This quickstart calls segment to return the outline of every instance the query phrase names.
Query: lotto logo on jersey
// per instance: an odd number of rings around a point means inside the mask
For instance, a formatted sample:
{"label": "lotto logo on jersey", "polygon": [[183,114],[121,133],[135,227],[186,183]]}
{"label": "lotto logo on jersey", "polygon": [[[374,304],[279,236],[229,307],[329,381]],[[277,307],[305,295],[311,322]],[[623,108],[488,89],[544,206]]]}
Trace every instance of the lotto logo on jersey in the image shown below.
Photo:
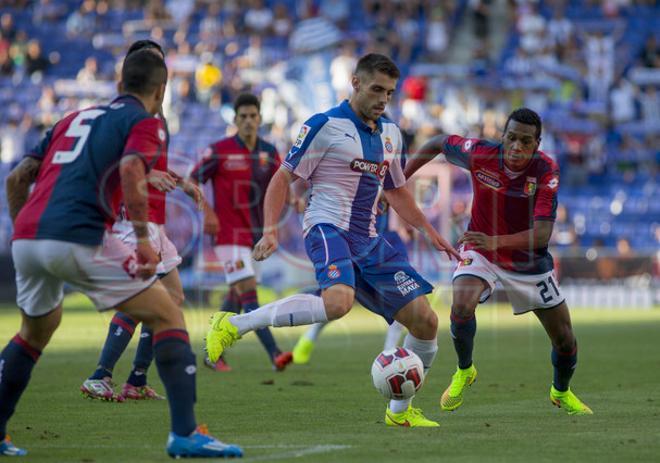
{"label": "lotto logo on jersey", "polygon": [[397,285],[397,288],[400,292],[402,296],[406,296],[411,292],[421,287],[413,278],[403,271],[400,271],[394,274],[394,279]]}
{"label": "lotto logo on jersey", "polygon": [[311,128],[310,126],[304,124],[301,128],[301,129],[298,135],[294,144],[294,147],[299,148],[301,147]]}
{"label": "lotto logo on jersey", "polygon": [[340,271],[336,265],[333,264],[328,267],[328,271],[327,274],[330,279],[336,279],[340,277],[341,276],[341,272]]}
{"label": "lotto logo on jersey", "polygon": [[377,162],[361,159],[354,159],[350,165],[351,170],[358,172],[366,173],[375,175],[379,177],[379,178],[383,178],[387,172],[389,165],[389,161],[384,161],[381,163],[375,163]]}
{"label": "lotto logo on jersey", "polygon": [[475,173],[476,178],[483,184],[493,189],[498,190],[503,186],[501,181],[497,177],[497,176],[489,172],[482,170],[480,170]]}
{"label": "lotto logo on jersey", "polygon": [[555,176],[548,182],[548,187],[551,189],[555,189],[558,187],[559,183],[559,178]]}

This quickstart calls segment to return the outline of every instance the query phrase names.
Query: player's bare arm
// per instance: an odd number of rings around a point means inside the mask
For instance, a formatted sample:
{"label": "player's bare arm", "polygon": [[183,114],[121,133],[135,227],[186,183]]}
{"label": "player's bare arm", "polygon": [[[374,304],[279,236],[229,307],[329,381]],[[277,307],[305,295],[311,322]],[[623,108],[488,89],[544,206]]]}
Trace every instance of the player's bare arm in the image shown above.
{"label": "player's bare arm", "polygon": [[[213,236],[216,236],[220,230],[220,225],[219,220],[215,212],[213,207],[206,199],[203,195],[200,186],[200,182],[192,176],[187,179],[181,181],[186,183],[185,190],[183,185],[180,185],[183,191],[191,197],[196,203],[201,211],[203,211],[203,233]],[[198,200],[190,194],[187,190],[198,196]],[[193,188],[197,190],[193,193]]]}
{"label": "player's bare arm", "polygon": [[399,216],[426,236],[437,250],[445,252],[451,261],[452,256],[458,260],[460,259],[460,255],[456,249],[436,231],[416,204],[413,197],[406,187],[401,187],[384,191],[385,196],[391,207],[396,211]]}
{"label": "player's bare arm", "polygon": [[120,165],[121,186],[124,200],[124,204],[131,219],[137,239],[137,253],[139,265],[137,275],[144,279],[153,276],[159,259],[150,244],[147,224],[148,220],[148,197],[146,189],[146,176],[144,163],[141,158],[135,155],[128,155],[123,158]]}
{"label": "player's bare arm", "polygon": [[289,193],[289,187],[292,181],[297,177],[285,168],[280,168],[272,178],[268,186],[264,202],[264,228],[262,237],[255,247],[253,253],[254,259],[258,261],[265,260],[277,250],[278,244],[278,226],[280,217]]}
{"label": "player's bare arm", "polygon": [[157,170],[151,170],[146,176],[148,183],[161,192],[168,193],[172,191],[176,188],[177,184],[177,179],[168,172],[161,171]]}
{"label": "player's bare arm", "polygon": [[500,249],[535,249],[547,247],[552,233],[554,222],[550,221],[537,220],[534,224],[533,228],[509,235],[490,236],[480,232],[468,231],[460,238],[459,242],[472,245],[476,248],[492,251]]}
{"label": "player's bare arm", "polygon": [[7,177],[6,186],[6,192],[10,216],[13,222],[21,209],[28,199],[30,186],[37,178],[41,164],[41,161],[31,157],[26,157],[17,165]]}
{"label": "player's bare arm", "polygon": [[435,158],[438,154],[442,154],[443,147],[448,137],[448,135],[441,134],[433,137],[423,144],[414,155],[408,158],[404,171],[406,179],[410,178],[413,174],[423,166]]}

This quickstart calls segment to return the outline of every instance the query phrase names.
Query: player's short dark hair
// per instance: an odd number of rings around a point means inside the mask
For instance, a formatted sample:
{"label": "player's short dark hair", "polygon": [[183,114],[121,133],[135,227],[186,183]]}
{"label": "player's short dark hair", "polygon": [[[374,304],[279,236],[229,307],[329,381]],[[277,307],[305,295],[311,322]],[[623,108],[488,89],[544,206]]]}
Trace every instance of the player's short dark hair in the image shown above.
{"label": "player's short dark hair", "polygon": [[167,68],[163,59],[147,49],[143,49],[134,52],[127,56],[122,67],[122,74],[121,78],[123,90],[129,93],[133,93],[141,95],[146,95],[151,93],[161,85],[167,82]]}
{"label": "player's short dark hair", "polygon": [[384,55],[375,53],[370,53],[360,58],[355,69],[355,74],[366,73],[373,75],[376,71],[384,74],[392,78],[397,79],[400,77],[400,71],[396,64],[388,57]]}
{"label": "player's short dark hair", "polygon": [[537,140],[541,138],[542,128],[542,124],[541,117],[534,111],[528,108],[519,108],[513,111],[508,117],[504,127],[504,131],[506,132],[508,125],[511,120],[528,125],[532,125],[536,127],[536,136]]}
{"label": "player's short dark hair", "polygon": [[165,53],[161,45],[154,41],[147,39],[142,40],[138,40],[132,43],[127,52],[127,57],[134,52],[145,49],[155,49],[160,53],[162,57],[165,57]]}
{"label": "player's short dark hair", "polygon": [[251,93],[241,93],[236,99],[234,103],[234,108],[235,112],[238,112],[238,109],[243,106],[255,106],[259,112],[260,110],[260,102],[257,96]]}

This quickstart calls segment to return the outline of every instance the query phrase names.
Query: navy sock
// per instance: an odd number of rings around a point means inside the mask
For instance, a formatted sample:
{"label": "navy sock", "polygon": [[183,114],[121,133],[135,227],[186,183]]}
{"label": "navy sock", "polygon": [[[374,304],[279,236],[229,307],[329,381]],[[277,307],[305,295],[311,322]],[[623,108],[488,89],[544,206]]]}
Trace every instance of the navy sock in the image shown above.
{"label": "navy sock", "polygon": [[472,357],[474,342],[474,338],[476,331],[476,318],[474,314],[468,318],[462,318],[452,312],[450,316],[450,330],[454,345],[458,358],[458,366],[462,369],[466,369],[472,365]]}
{"label": "navy sock", "polygon": [[105,377],[112,377],[112,372],[116,364],[128,345],[133,335],[137,322],[127,315],[118,311],[113,317],[111,322],[106,340],[102,350],[98,365],[96,370],[89,379],[102,379]]}
{"label": "navy sock", "polygon": [[[262,328],[255,331],[256,334],[272,361],[275,357],[281,353],[276,344],[276,342],[269,328]],[[240,301],[245,313],[250,312],[259,308],[256,290],[251,290],[240,294]]]}
{"label": "navy sock", "polygon": [[221,306],[221,311],[231,312],[239,314],[241,310],[241,302],[239,296],[234,288],[230,287],[223,300]]}
{"label": "navy sock", "polygon": [[16,405],[29,382],[32,370],[40,356],[41,352],[31,346],[17,334],[7,345],[4,350],[0,353],[0,441],[4,440],[6,436],[6,426],[8,421],[14,413]]}
{"label": "navy sock", "polygon": [[147,383],[147,371],[153,359],[153,331],[143,324],[139,342],[137,348],[132,370],[127,381],[127,383],[137,387],[144,387]]}
{"label": "navy sock", "polygon": [[196,400],[196,365],[195,356],[191,349],[188,334],[185,330],[173,329],[159,332],[153,335],[155,359],[158,372],[166,390],[171,416],[171,426],[172,432],[180,436],[188,436],[195,430],[196,426],[194,411],[194,404]]}
{"label": "navy sock", "polygon": [[575,369],[577,362],[577,343],[575,347],[572,351],[563,352],[557,350],[553,347],[551,355],[551,358],[554,369],[554,376],[553,385],[557,391],[564,391],[568,390],[570,381]]}

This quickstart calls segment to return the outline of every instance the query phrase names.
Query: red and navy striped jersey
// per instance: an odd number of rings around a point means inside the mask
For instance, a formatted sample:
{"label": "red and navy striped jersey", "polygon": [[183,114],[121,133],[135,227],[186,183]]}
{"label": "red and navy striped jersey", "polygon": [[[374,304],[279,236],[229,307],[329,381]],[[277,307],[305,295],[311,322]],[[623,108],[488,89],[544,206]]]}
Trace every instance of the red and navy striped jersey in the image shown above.
{"label": "red and navy striped jersey", "polygon": [[[502,145],[484,140],[464,138],[454,135],[447,138],[443,150],[447,160],[453,164],[469,170],[471,174],[474,194],[471,219],[468,229],[492,236],[513,234],[533,228],[534,220],[555,221],[559,180],[559,167],[552,159],[542,152],[535,153],[532,159],[523,172],[513,174],[506,171],[503,159]],[[521,249],[517,250],[505,249],[494,251],[476,250],[490,261],[507,270],[516,272],[534,274],[545,273],[553,269],[553,260],[546,247],[534,249]]]}
{"label": "red and navy striped jersey", "polygon": [[260,237],[263,229],[263,203],[268,184],[280,165],[280,159],[275,146],[258,137],[255,149],[251,152],[237,135],[219,141],[211,145],[205,152],[203,158],[195,167],[191,175],[199,184],[212,180],[214,200],[214,208],[220,223],[219,231],[216,237],[216,244],[221,245],[229,244],[252,247]]}
{"label": "red and navy striped jersey", "polygon": [[149,170],[166,148],[166,133],[162,121],[149,114],[137,98],[125,95],[117,98],[110,105],[91,107],[71,114],[58,122],[35,149],[26,155],[42,161],[34,189],[16,219],[13,239],[51,239],[90,245],[100,244],[107,225],[114,221],[115,214],[113,201],[120,187],[119,164],[122,157],[128,155],[139,155]]}

